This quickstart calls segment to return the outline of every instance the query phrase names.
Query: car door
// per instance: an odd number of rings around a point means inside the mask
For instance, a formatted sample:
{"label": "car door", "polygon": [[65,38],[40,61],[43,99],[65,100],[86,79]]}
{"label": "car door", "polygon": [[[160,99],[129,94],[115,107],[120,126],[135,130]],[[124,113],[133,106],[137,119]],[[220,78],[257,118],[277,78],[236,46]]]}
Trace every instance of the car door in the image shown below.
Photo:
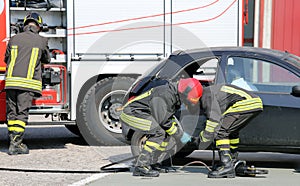
{"label": "car door", "polygon": [[[173,75],[171,79],[174,81],[178,81],[181,78],[195,78],[199,80],[203,86],[208,86],[214,84],[217,78],[216,76],[219,68],[219,63],[222,56],[213,55],[201,57],[193,60],[178,70],[176,74]],[[199,110],[195,113],[189,113],[183,105],[177,116],[180,120],[185,131],[190,134],[198,137],[200,133],[205,127],[206,117],[198,112]],[[205,149],[207,146],[200,147]],[[197,108],[200,109],[200,107]],[[210,144],[205,144],[208,145]]]}
{"label": "car door", "polygon": [[262,98],[264,109],[262,113],[252,120],[240,133],[241,144],[255,146],[268,147],[281,148],[300,147],[300,98],[291,95],[292,87],[300,84],[300,77],[296,75],[290,67],[283,60],[270,60],[266,58],[260,58],[256,56],[234,56],[226,56],[225,61],[223,58],[222,63],[225,63],[223,71],[226,83],[236,85],[253,92]]}

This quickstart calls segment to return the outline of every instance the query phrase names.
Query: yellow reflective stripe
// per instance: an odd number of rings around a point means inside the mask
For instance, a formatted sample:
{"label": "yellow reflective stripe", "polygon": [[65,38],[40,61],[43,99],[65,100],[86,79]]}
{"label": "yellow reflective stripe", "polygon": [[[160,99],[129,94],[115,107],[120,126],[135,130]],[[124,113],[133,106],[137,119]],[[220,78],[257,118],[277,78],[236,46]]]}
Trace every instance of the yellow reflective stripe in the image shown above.
{"label": "yellow reflective stripe", "polygon": [[230,145],[230,149],[237,149],[239,147],[237,146]]}
{"label": "yellow reflective stripe", "polygon": [[18,46],[14,46],[16,45],[12,46],[10,53],[11,51],[11,59],[9,64],[7,73],[7,77],[11,77],[12,75],[13,70],[15,63],[18,53]]}
{"label": "yellow reflective stripe", "polygon": [[25,128],[26,124],[24,121],[18,120],[8,120],[8,123],[6,124],[11,125],[19,125]]}
{"label": "yellow reflective stripe", "polygon": [[229,145],[230,144],[230,140],[228,139],[224,139],[220,140],[216,140],[216,146],[225,145]]}
{"label": "yellow reflective stripe", "polygon": [[216,122],[212,122],[214,121],[207,120],[205,130],[212,133],[213,132],[215,131],[215,127],[219,126],[218,125],[218,123]]}
{"label": "yellow reflective stripe", "polygon": [[146,141],[145,146],[149,146],[161,151],[165,151],[165,148],[160,145],[157,143],[149,141]]}
{"label": "yellow reflective stripe", "polygon": [[38,17],[38,21],[37,19],[38,23],[42,24],[42,19],[39,15]]}
{"label": "yellow reflective stripe", "polygon": [[147,146],[145,145],[143,146],[144,150],[145,150],[151,153],[153,152],[153,150]]}
{"label": "yellow reflective stripe", "polygon": [[230,139],[230,144],[239,144],[240,141],[238,137],[237,139]]}
{"label": "yellow reflective stripe", "polygon": [[8,126],[8,131],[22,132],[26,131],[25,130],[26,123],[24,121],[18,120],[8,120],[7,124]]}
{"label": "yellow reflective stripe", "polygon": [[33,78],[36,64],[38,58],[39,48],[32,48],[31,56],[30,58],[30,62],[28,68],[27,77],[28,79],[32,79]]}
{"label": "yellow reflective stripe", "polygon": [[145,145],[146,144],[148,146],[156,148],[156,149],[160,147],[161,146],[157,143],[149,141],[146,141]]}
{"label": "yellow reflective stripe", "polygon": [[139,118],[125,114],[123,111],[122,114],[120,116],[121,120],[122,120],[128,124],[129,125],[138,129],[144,130],[145,131],[149,131],[151,127],[152,121],[140,118]]}
{"label": "yellow reflective stripe", "polygon": [[7,79],[6,77],[5,86],[8,87],[20,87],[27,88],[40,91],[42,90],[42,82],[37,80],[30,79],[19,77],[8,77]]}
{"label": "yellow reflective stripe", "polygon": [[16,127],[8,127],[8,131],[13,132],[23,132],[26,130],[24,128]]}
{"label": "yellow reflective stripe", "polygon": [[170,128],[167,130],[165,131],[170,135],[172,135],[176,133],[178,128],[177,129],[176,122],[172,122],[172,124],[171,128]]}
{"label": "yellow reflective stripe", "polygon": [[166,142],[162,142],[161,146],[164,147],[168,147],[166,146],[170,143]]}
{"label": "yellow reflective stripe", "polygon": [[[220,148],[221,151],[229,151],[231,149],[229,148]],[[231,157],[231,156],[230,155],[230,157]]]}
{"label": "yellow reflective stripe", "polygon": [[224,115],[230,113],[238,112],[247,111],[255,109],[262,109],[263,107],[263,106],[262,102],[260,98],[250,98],[252,99],[248,99],[240,101],[236,103],[227,109],[223,114]]}
{"label": "yellow reflective stripe", "polygon": [[149,96],[149,94],[150,96],[153,90],[153,88],[148,91],[142,94],[127,102],[124,106],[125,107],[129,104],[135,101],[140,100]]}
{"label": "yellow reflective stripe", "polygon": [[246,92],[232,87],[226,86],[222,86],[221,91],[226,92],[232,94],[236,94],[242,96],[240,97],[245,97],[247,99],[253,98]]}

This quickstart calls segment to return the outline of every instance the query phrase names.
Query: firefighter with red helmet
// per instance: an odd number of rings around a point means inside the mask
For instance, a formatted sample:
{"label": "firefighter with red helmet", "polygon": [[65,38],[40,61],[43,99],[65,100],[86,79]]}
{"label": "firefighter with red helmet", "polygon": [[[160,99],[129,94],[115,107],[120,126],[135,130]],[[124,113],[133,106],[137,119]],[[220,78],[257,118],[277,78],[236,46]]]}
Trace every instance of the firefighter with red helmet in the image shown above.
{"label": "firefighter with red helmet", "polygon": [[247,125],[247,123],[263,110],[262,100],[257,95],[233,85],[213,85],[204,88],[202,96],[200,100],[200,106],[207,118],[205,129],[200,134],[200,142],[206,142],[215,140],[216,146],[218,150],[220,159],[220,163],[218,166],[214,167],[212,171],[208,173],[208,177],[212,178],[235,177],[235,170],[234,165],[237,161],[239,138],[239,131]]}
{"label": "firefighter with red helmet", "polygon": [[170,82],[166,80],[158,79],[151,82],[146,91],[129,100],[123,107],[123,111],[120,117],[122,124],[134,129],[134,130],[143,132],[146,134],[150,134],[143,147],[139,155],[133,172],[133,176],[140,176],[155,177],[159,176],[159,171],[153,167],[157,160],[158,155],[165,151],[170,139],[172,135],[178,142],[177,146],[182,146],[185,144],[194,140],[190,135],[184,132],[177,122],[173,118],[176,111],[180,109],[182,101],[181,97],[185,99],[184,103],[190,105],[198,103],[202,93],[202,87],[198,80],[191,78],[181,79],[178,82]]}
{"label": "firefighter with red helmet", "polygon": [[48,49],[48,40],[45,38],[39,35],[39,33],[42,29],[43,25],[42,17],[37,13],[30,13],[24,17],[24,32],[17,34],[11,38],[7,46],[4,60],[7,65],[5,86],[7,110],[7,123],[10,142],[8,154],[12,155],[19,154],[28,154],[29,152],[28,147],[22,143],[26,124],[27,126],[29,109],[32,105],[33,96],[41,96],[42,87],[41,64],[50,62],[50,57]]}

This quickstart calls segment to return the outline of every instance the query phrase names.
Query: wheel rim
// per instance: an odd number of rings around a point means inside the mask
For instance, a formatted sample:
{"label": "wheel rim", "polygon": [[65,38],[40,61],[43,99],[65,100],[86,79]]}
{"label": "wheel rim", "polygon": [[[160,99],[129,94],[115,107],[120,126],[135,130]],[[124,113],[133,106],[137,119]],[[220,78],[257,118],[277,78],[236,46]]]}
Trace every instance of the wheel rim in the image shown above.
{"label": "wheel rim", "polygon": [[123,107],[122,106],[123,99],[126,93],[126,91],[122,90],[117,90],[109,93],[105,96],[104,96],[99,105],[99,107],[98,112],[101,123],[103,124],[105,128],[111,132],[120,134],[122,131],[121,122],[119,122],[119,117],[121,113],[121,111],[117,111],[117,108]]}

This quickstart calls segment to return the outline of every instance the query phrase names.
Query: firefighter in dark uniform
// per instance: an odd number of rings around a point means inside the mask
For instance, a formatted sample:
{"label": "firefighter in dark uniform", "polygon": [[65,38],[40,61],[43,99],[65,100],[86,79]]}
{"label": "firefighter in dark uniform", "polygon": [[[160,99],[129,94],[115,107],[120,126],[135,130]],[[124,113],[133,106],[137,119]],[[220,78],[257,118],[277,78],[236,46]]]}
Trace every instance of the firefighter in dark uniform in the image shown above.
{"label": "firefighter in dark uniform", "polygon": [[24,144],[22,142],[26,125],[28,121],[28,115],[29,109],[32,105],[33,96],[41,96],[42,86],[41,67],[41,63],[50,63],[50,57],[48,49],[48,39],[38,35],[44,25],[41,16],[36,13],[31,13],[24,17],[24,32],[18,34],[12,37],[8,43],[5,55],[5,62],[7,65],[5,87],[6,93],[7,115],[7,123],[10,142],[8,154],[12,155],[17,154],[28,154],[29,152],[28,147]]}
{"label": "firefighter in dark uniform", "polygon": [[234,165],[237,160],[239,139],[239,131],[247,125],[247,123],[263,110],[262,100],[254,94],[233,85],[212,85],[214,86],[205,87],[200,102],[201,108],[207,118],[205,129],[200,134],[200,141],[205,142],[215,140],[216,146],[218,150],[220,159],[220,164],[214,168],[215,169],[208,173],[208,177],[212,178],[235,177],[235,170]]}
{"label": "firefighter in dark uniform", "polygon": [[151,165],[155,164],[156,159],[158,155],[161,152],[165,151],[171,136],[173,136],[179,142],[178,144],[182,145],[193,141],[192,137],[183,131],[179,124],[174,121],[173,117],[176,111],[180,109],[182,97],[187,100],[185,103],[190,104],[196,104],[199,100],[202,94],[202,87],[198,80],[191,78],[178,80],[180,82],[170,82],[166,80],[156,80],[152,82],[151,88],[137,96],[129,99],[129,100],[124,106],[123,111],[120,117],[122,124],[132,128],[137,131],[141,131],[147,134],[153,134],[146,141],[138,158],[133,172],[133,176],[140,176],[155,177],[159,176],[159,171],[153,169]]}

